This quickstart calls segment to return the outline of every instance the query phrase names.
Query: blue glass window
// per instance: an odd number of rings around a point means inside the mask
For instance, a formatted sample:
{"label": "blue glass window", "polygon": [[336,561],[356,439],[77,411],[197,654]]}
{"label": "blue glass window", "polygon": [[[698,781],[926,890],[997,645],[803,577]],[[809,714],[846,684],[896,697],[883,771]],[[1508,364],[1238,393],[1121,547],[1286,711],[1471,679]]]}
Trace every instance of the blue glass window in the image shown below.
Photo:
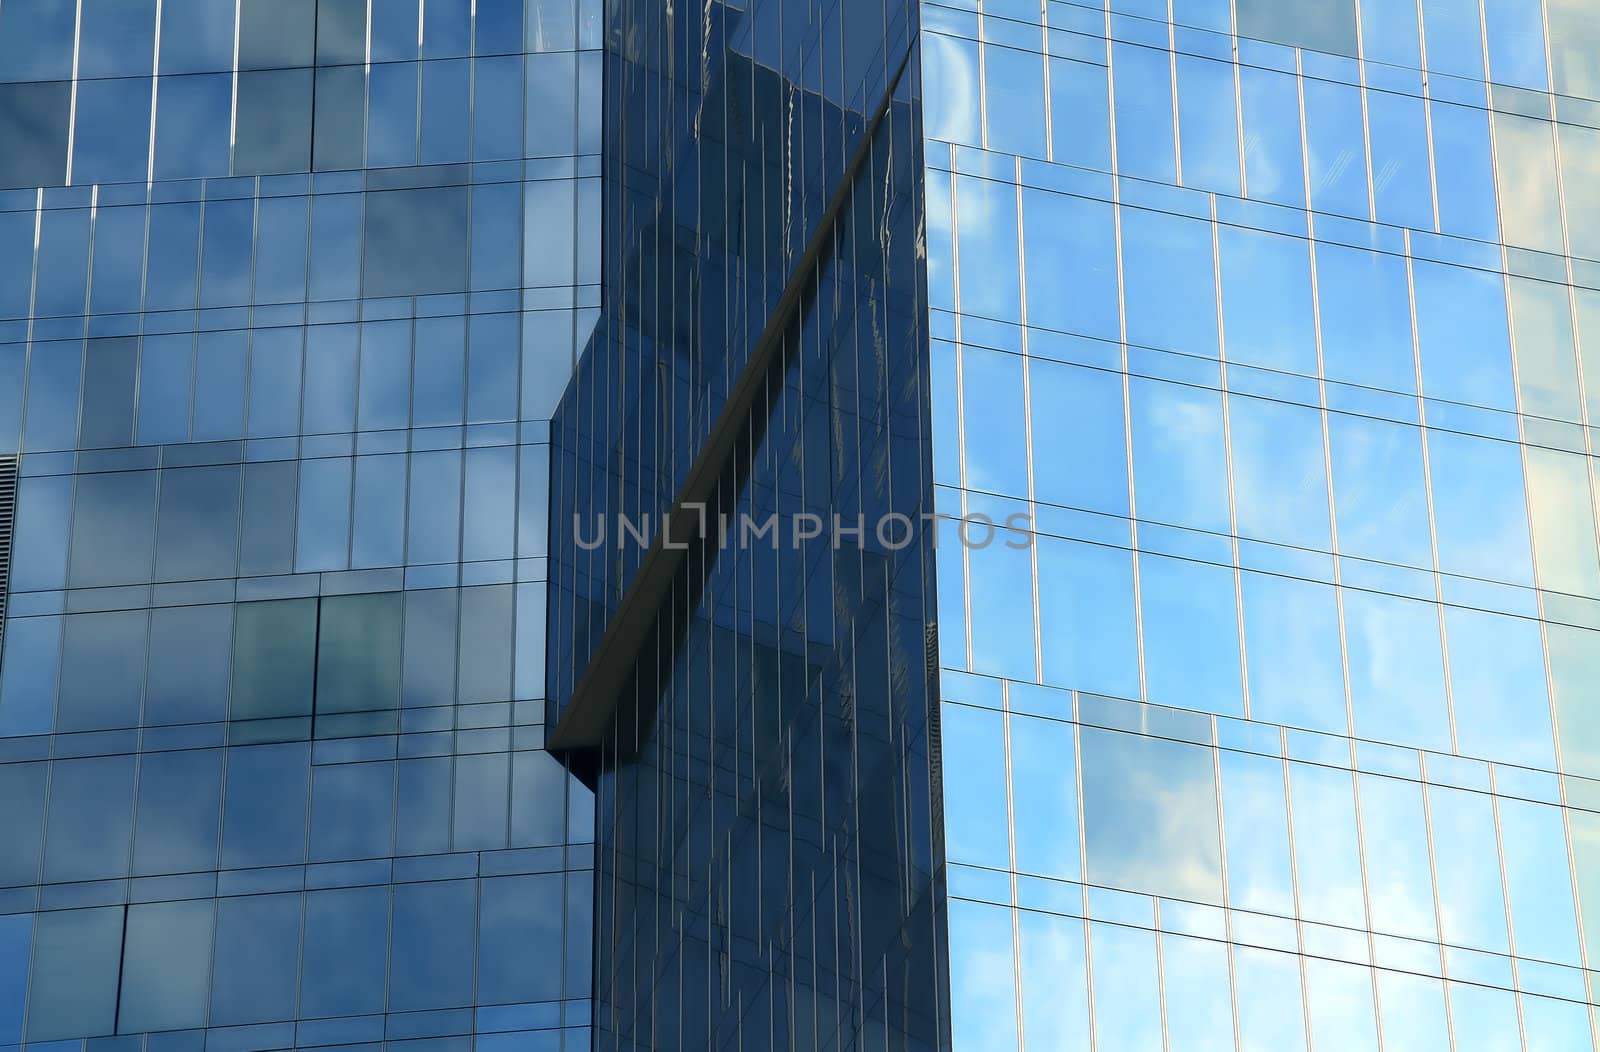
{"label": "blue glass window", "polygon": [[1109,203],[1033,189],[1023,189],[1028,324],[1112,341],[1119,338],[1116,244],[1113,208]]}
{"label": "blue glass window", "polygon": [[214,904],[210,899],[136,904],[128,907],[117,1028],[122,1033],[179,1030],[205,1025],[210,974]]}
{"label": "blue glass window", "polygon": [[35,915],[33,968],[28,998],[26,1039],[32,1043],[113,1033],[115,1019],[123,933],[123,907],[47,911]]}
{"label": "blue glass window", "polygon": [[1222,889],[1216,813],[1217,799],[1211,749],[1178,742],[1085,727],[1080,732],[1088,880],[1095,884],[1202,902],[1221,903]]}
{"label": "blue glass window", "polygon": [[265,1022],[293,1018],[300,942],[302,896],[295,893],[225,898],[217,900],[214,959],[208,1024],[218,1026]]}
{"label": "blue glass window", "polygon": [[389,912],[389,888],[371,887],[308,892],[305,902],[305,943],[300,988],[300,1015],[310,1018],[361,1015],[383,1011]]}
{"label": "blue glass window", "polygon": [[1113,52],[1115,129],[1118,171],[1122,174],[1169,183],[1176,182],[1174,120],[1170,56],[1168,52],[1114,41]]}

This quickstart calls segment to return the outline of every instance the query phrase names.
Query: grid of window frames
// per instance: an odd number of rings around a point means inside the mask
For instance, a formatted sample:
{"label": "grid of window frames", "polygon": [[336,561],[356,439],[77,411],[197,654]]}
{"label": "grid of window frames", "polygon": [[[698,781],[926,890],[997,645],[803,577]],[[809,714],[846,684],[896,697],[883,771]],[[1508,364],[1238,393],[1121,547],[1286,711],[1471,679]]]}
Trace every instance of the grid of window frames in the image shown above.
{"label": "grid of window frames", "polygon": [[568,0],[2,0],[0,33],[0,452],[22,456],[0,701],[0,1047],[145,1047],[154,1052],[351,1045],[450,1048],[588,1048],[593,798],[542,748],[549,420],[598,305],[599,3]]}
{"label": "grid of window frames", "polygon": [[1593,7],[1570,0],[1237,0],[931,1],[923,4],[936,503],[950,516],[1029,517],[1027,547],[950,520],[938,553],[954,1035],[957,1049],[1592,1049],[1592,969],[1600,943],[1600,729],[1593,704],[1600,675],[1600,576],[1591,457],[1600,425],[1600,243],[1593,173],[1600,161]]}

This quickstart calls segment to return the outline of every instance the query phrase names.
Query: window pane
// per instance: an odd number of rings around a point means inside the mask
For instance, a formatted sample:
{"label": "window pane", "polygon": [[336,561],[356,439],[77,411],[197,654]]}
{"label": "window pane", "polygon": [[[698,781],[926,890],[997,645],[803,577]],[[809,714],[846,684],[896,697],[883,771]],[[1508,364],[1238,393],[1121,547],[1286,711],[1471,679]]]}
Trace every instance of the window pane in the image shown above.
{"label": "window pane", "polygon": [[1446,943],[1502,953],[1507,952],[1507,927],[1492,801],[1487,795],[1438,786],[1428,786],[1427,793],[1435,859],[1435,877],[1440,907],[1441,934]]}
{"label": "window pane", "polygon": [[133,873],[137,875],[204,872],[217,867],[218,831],[223,753],[220,749],[147,754],[141,759]]}
{"label": "window pane", "polygon": [[219,899],[216,921],[215,958],[209,1025],[217,1026],[274,1021],[293,1017],[301,923],[301,896],[297,893]]}
{"label": "window pane", "polygon": [[1021,959],[1021,989],[1026,1047],[1055,1049],[1061,1052],[1089,1052],[1089,1028],[1084,928],[1081,920],[1026,910],[1017,912]]}
{"label": "window pane", "polygon": [[1233,907],[1288,917],[1294,915],[1293,878],[1283,765],[1279,759],[1225,750],[1219,754],[1228,868],[1228,898]]}
{"label": "window pane", "polygon": [[1352,56],[1356,54],[1356,21],[1353,0],[1238,0],[1237,12],[1238,32],[1242,35],[1313,50]]}
{"label": "window pane", "polygon": [[393,899],[391,969],[389,996],[391,1008],[408,1010],[462,1006],[472,1001],[475,897],[474,881],[451,881],[443,883],[396,885]]}
{"label": "window pane", "polygon": [[240,494],[240,470],[235,466],[171,469],[162,472],[156,560],[156,578],[163,581],[215,579],[233,576],[236,564],[236,542]]}
{"label": "window pane", "polygon": [[115,1023],[124,909],[120,907],[52,911],[36,914],[33,965],[28,1002],[27,1040],[37,1042],[110,1034]]}
{"label": "window pane", "polygon": [[1015,831],[1017,871],[1076,881],[1080,875],[1077,829],[1078,816],[1073,727],[1070,723],[1019,716],[1010,716],[1010,759],[1012,798],[1012,821]]}
{"label": "window pane", "polygon": [[1023,197],[1029,325],[1116,341],[1119,331],[1114,212],[1108,203],[1025,187]]}
{"label": "window pane", "polygon": [[60,690],[57,702],[57,731],[83,731],[134,727],[140,723],[140,705],[144,676],[148,614],[143,610],[70,615],[65,618]]}
{"label": "window pane", "polygon": [[1024,405],[1023,359],[1019,355],[966,346],[961,352],[965,416],[971,423],[964,431],[966,486],[988,492],[1024,497],[1028,494],[1026,412]]}
{"label": "window pane", "polygon": [[1369,899],[1373,930],[1434,942],[1438,937],[1434,906],[1427,831],[1421,787],[1415,782],[1359,774],[1358,784]]}
{"label": "window pane", "polygon": [[1299,914],[1309,920],[1359,929],[1366,926],[1359,844],[1350,773],[1296,762],[1289,765],[1295,844],[1296,875],[1299,892]]}
{"label": "window pane", "polygon": [[152,86],[149,77],[111,80],[80,80],[74,117],[73,183],[78,185],[142,180],[147,175]]}
{"label": "window pane", "polygon": [[1339,734],[1347,734],[1343,673],[1339,643],[1338,605],[1334,589],[1327,585],[1267,574],[1245,572],[1240,576],[1252,718]]}
{"label": "window pane", "polygon": [[1162,1049],[1160,997],[1156,953],[1156,936],[1151,932],[1108,924],[1091,923],[1091,958],[1094,992],[1094,1019],[1097,1044],[1130,1052],[1158,1052]]}
{"label": "window pane", "polygon": [[151,611],[150,650],[143,722],[148,725],[202,723],[226,719],[234,606],[165,607]]}
{"label": "window pane", "polygon": [[311,715],[312,709],[313,672],[312,661],[315,650],[317,602],[314,598],[240,604],[237,609],[234,649],[233,693],[229,716],[234,720]]}
{"label": "window pane", "polygon": [[1129,391],[1137,512],[1141,519],[1223,534],[1231,533],[1226,446],[1224,440],[1222,402],[1219,392],[1197,387],[1133,378]]}
{"label": "window pane", "polygon": [[76,6],[53,0],[8,0],[0,17],[0,81],[66,80],[72,76]]}
{"label": "window pane", "polygon": [[371,887],[308,892],[305,905],[305,943],[300,989],[299,1015],[311,1018],[358,1015],[382,1012],[388,938],[389,890],[385,887]]}
{"label": "window pane", "polygon": [[58,761],[52,764],[50,805],[47,830],[44,880],[52,882],[97,880],[120,877],[127,873],[132,819],[132,801],[135,756],[112,756]]}
{"label": "window pane", "polygon": [[951,956],[951,1028],[955,1046],[988,1049],[1012,1049],[1017,1047],[1016,1001],[1012,912],[1009,908],[955,899],[949,905],[949,937],[951,946],[961,948]]}
{"label": "window pane", "polygon": [[947,854],[950,861],[999,868],[1009,868],[1010,855],[1006,798],[1004,725],[1001,713],[948,703],[942,707],[941,734],[945,749],[944,806]]}
{"label": "window pane", "polygon": [[312,71],[308,69],[283,69],[239,73],[236,112],[236,139],[233,170],[236,175],[276,174],[309,171],[311,157]]}
{"label": "window pane", "polygon": [[1212,238],[1209,224],[1191,218],[1126,207],[1122,209],[1124,305],[1128,342],[1162,349],[1216,357],[1218,353],[1216,293],[1212,255]]}
{"label": "window pane", "polygon": [[[229,171],[229,137],[232,108],[232,76],[225,74],[207,74],[194,76],[165,76],[159,79],[156,125],[156,149],[154,175],[157,179],[225,177]],[[164,41],[163,60],[168,56]]]}
{"label": "window pane", "polygon": [[1526,511],[1521,453],[1516,444],[1479,438],[1443,430],[1429,430],[1427,437],[1439,562],[1443,572],[1526,585],[1533,584],[1532,552]]}
{"label": "window pane", "polygon": [[1432,567],[1432,558],[1420,431],[1412,426],[1343,414],[1329,414],[1328,421],[1339,543],[1344,554],[1416,567]]}
{"label": "window pane", "polygon": [[305,859],[308,748],[302,743],[231,749],[228,757],[223,828],[223,868],[237,868],[297,864]]}
{"label": "window pane", "polygon": [[1203,747],[1084,727],[1081,732],[1087,871],[1090,882],[1132,891],[1220,904],[1222,889],[1216,812],[1217,800],[1211,750]]}
{"label": "window pane", "polygon": [[562,973],[560,965],[562,946],[563,897],[565,880],[557,873],[482,880],[478,922],[482,935],[478,953],[479,976],[478,1002],[489,1004],[554,1000],[562,995]]}
{"label": "window pane", "polygon": [[1166,51],[1118,42],[1112,44],[1112,68],[1114,72],[1114,110],[1118,167],[1123,174],[1169,183],[1176,182],[1174,123],[1170,55]]}
{"label": "window pane", "polygon": [[1230,395],[1228,401],[1235,509],[1238,533],[1242,536],[1322,551],[1331,550],[1329,509],[1321,415],[1313,409],[1265,399]]}
{"label": "window pane", "polygon": [[1219,249],[1226,344],[1229,361],[1310,375],[1316,374],[1316,351],[1308,242],[1302,238],[1223,225],[1219,227]]}
{"label": "window pane", "polygon": [[1043,60],[1039,54],[998,45],[984,45],[984,96],[989,149],[1008,153],[1041,158],[1046,155],[1046,133],[1044,125],[1044,109],[1039,103],[1045,84]]}
{"label": "window pane", "polygon": [[136,904],[128,907],[126,939],[124,948],[120,1007],[116,1024],[121,1033],[176,1030],[204,1026],[210,973],[214,903],[208,900]]}
{"label": "window pane", "polygon": [[315,40],[317,0],[240,0],[239,41],[239,68],[244,69],[278,69],[286,67],[311,65],[314,61],[313,44]]}
{"label": "window pane", "polygon": [[1169,557],[1145,555],[1140,558],[1140,600],[1144,643],[1147,701],[1226,715],[1244,715],[1234,574],[1231,568]]}
{"label": "window pane", "polygon": [[370,296],[418,295],[457,292],[466,290],[467,198],[463,188],[437,188],[366,194],[366,223],[364,293]]}
{"label": "window pane", "polygon": [[1366,739],[1448,751],[1451,743],[1438,610],[1432,603],[1346,588],[1344,595],[1345,630],[1355,735]]}
{"label": "window pane", "polygon": [[311,843],[311,861],[333,861],[384,857],[393,853],[394,770],[392,762],[319,765],[313,769],[313,793]]}

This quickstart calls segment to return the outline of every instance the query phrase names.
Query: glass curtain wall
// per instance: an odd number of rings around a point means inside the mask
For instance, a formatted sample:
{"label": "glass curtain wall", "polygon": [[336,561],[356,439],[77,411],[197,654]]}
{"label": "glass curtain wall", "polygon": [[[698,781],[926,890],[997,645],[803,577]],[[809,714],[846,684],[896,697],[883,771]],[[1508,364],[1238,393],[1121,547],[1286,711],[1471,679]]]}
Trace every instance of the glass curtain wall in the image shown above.
{"label": "glass curtain wall", "polygon": [[1594,198],[1600,138],[1592,7],[1572,0],[1109,0],[927,0],[922,5],[935,504],[949,516],[1027,517],[1030,544],[941,544],[937,557],[953,1032],[957,1049],[1590,1050],[1600,918],[1600,577],[1593,484],[1600,339],[1600,230]]}
{"label": "glass curtain wall", "polygon": [[[919,262],[922,174],[913,4],[763,0],[666,5],[642,0],[609,11],[605,161],[605,300],[602,318],[554,422],[550,723],[568,761],[597,786],[596,1048],[946,1048],[934,761],[930,755],[932,566],[926,544],[899,532],[882,541],[872,525],[891,511],[914,521],[929,505],[925,303]],[[692,541],[666,574],[662,514],[685,500],[705,504],[698,533],[674,533],[673,545]],[[847,536],[794,538],[800,515],[862,528]]]}
{"label": "glass curtain wall", "polygon": [[330,1046],[588,1048],[593,799],[542,746],[549,419],[598,308],[600,3],[588,0],[7,0],[0,4],[0,453],[20,453],[21,475],[0,696],[0,1047],[188,1050]]}

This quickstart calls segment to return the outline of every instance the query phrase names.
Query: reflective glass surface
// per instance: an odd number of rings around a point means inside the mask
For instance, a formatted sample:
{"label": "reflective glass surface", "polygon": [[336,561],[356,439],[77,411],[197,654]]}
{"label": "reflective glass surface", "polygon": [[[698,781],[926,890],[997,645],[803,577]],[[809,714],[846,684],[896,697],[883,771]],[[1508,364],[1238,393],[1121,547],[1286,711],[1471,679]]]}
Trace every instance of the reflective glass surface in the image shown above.
{"label": "reflective glass surface", "polygon": [[1024,515],[1032,541],[1020,554],[945,543],[936,551],[953,1047],[991,1049],[1592,1049],[1598,727],[1587,713],[1600,645],[1600,572],[1595,529],[1592,305],[1600,282],[1588,160],[1600,122],[1590,5],[1562,0],[1106,0],[929,0],[922,5],[934,501],[950,517]]}
{"label": "reflective glass surface", "polygon": [[80,0],[6,0],[0,7],[0,455],[20,455],[20,487],[0,691],[0,1048],[141,1048],[156,1052],[426,1043],[437,1048],[589,1048],[594,798],[544,746],[549,419],[598,307],[600,4],[586,0]]}
{"label": "reflective glass surface", "polygon": [[[919,260],[922,185],[914,3],[792,0],[676,5],[629,0],[608,7],[603,312],[553,421],[549,722],[553,741],[596,789],[595,1048],[947,1048],[948,1002],[933,765],[932,568],[919,516],[929,510],[926,303]],[[795,536],[803,516],[830,523],[836,513],[852,532]],[[526,264],[553,274],[568,263],[537,252]],[[893,542],[876,526],[892,513],[905,523]],[[668,517],[674,505],[701,507],[704,516]]]}

